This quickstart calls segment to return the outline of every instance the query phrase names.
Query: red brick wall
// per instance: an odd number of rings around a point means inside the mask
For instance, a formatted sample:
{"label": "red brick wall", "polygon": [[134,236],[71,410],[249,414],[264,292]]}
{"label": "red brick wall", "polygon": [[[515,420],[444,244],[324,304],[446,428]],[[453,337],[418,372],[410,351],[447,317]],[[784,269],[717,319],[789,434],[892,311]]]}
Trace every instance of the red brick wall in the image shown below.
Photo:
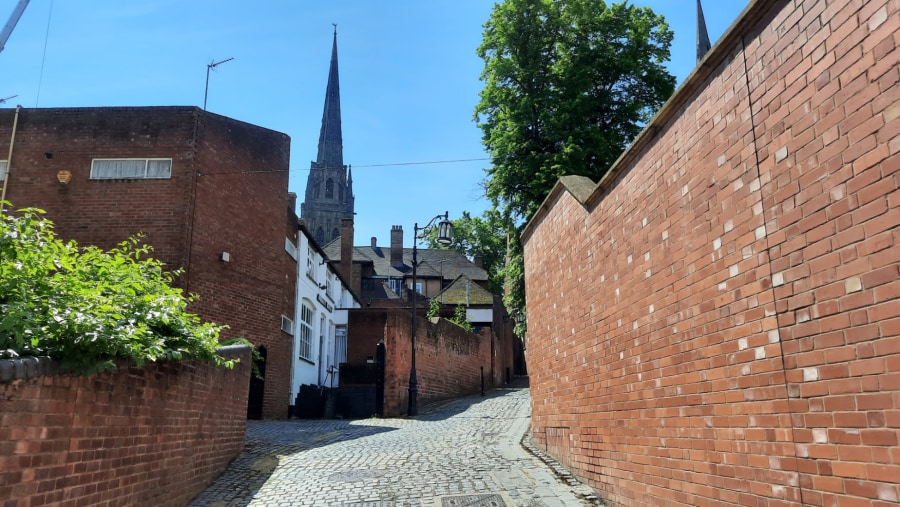
{"label": "red brick wall", "polygon": [[742,21],[728,33],[607,178],[595,188],[577,177],[558,186],[524,233],[529,326],[528,357],[533,399],[533,434],[536,441],[617,505],[895,505],[900,497],[897,482],[900,471],[900,203],[897,153],[900,149],[897,35],[900,31],[900,3],[888,0],[835,2],[759,0],[751,3]]}
{"label": "red brick wall", "polygon": [[234,347],[224,353],[242,360],[233,370],[193,361],[164,362],[140,368],[123,366],[112,372],[83,377],[53,373],[0,382],[0,494],[5,506],[108,506],[135,505],[182,506],[205,489],[243,449],[251,351],[246,347]]}
{"label": "red brick wall", "polygon": [[[296,264],[284,250],[285,231],[291,229],[288,191],[289,139],[286,135],[190,107],[113,107],[103,108],[22,109],[19,118],[6,198],[16,207],[38,207],[44,209],[60,237],[108,249],[132,235],[143,231],[156,256],[171,269],[183,268],[186,272],[175,283],[201,298],[190,309],[206,320],[231,327],[222,334],[225,338],[241,336],[268,349],[263,417],[286,418],[290,397],[291,337],[281,332],[281,315],[293,316]],[[130,158],[173,158],[172,178],[156,180],[89,180],[92,158]],[[2,109],[0,113],[0,160],[7,158],[15,110]],[[72,172],[72,181],[62,187],[55,178],[59,169]],[[222,252],[231,253],[231,262],[220,261]]]}
{"label": "red brick wall", "polygon": [[[418,404],[477,393],[481,391],[481,367],[484,367],[485,388],[491,388],[490,368],[491,348],[489,329],[478,335],[468,333],[443,319],[435,325],[426,319],[423,312],[417,320],[416,347],[416,369],[418,384]],[[384,416],[391,417],[406,415],[408,406],[408,394],[411,359],[411,312],[398,309],[361,309],[349,311],[348,336],[348,362],[355,364],[365,363],[366,357],[375,355],[375,346],[384,337],[386,351],[384,409]]]}

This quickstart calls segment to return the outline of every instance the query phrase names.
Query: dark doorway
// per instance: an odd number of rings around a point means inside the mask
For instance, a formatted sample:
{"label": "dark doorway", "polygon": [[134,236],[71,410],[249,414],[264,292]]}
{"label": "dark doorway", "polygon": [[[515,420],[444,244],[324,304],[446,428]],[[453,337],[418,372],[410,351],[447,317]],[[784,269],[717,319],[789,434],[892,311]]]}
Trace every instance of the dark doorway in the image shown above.
{"label": "dark doorway", "polygon": [[259,359],[255,361],[256,368],[250,379],[247,412],[247,418],[257,420],[262,418],[263,401],[264,395],[266,358],[267,354],[267,350],[265,346],[260,346],[256,349],[259,355]]}
{"label": "dark doorway", "polygon": [[384,412],[384,393],[385,371],[385,365],[386,351],[384,342],[383,340],[378,343],[376,350],[376,357],[375,400],[376,415],[383,418]]}

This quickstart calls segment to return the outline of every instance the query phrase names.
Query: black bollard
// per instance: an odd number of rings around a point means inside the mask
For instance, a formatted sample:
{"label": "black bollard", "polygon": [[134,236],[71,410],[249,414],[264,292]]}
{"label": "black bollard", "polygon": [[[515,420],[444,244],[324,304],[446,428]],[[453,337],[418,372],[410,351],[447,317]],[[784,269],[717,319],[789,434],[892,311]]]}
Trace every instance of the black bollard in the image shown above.
{"label": "black bollard", "polygon": [[484,373],[484,368],[485,367],[481,366],[481,396],[485,396]]}

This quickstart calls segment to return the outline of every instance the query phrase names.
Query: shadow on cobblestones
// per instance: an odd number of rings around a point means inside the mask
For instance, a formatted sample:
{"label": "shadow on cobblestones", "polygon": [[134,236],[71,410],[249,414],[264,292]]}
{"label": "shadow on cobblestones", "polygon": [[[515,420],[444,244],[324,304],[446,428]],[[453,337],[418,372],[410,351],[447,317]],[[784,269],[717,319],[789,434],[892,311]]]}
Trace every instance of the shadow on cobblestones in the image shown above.
{"label": "shadow on cobblestones", "polygon": [[395,427],[354,425],[353,421],[339,420],[291,420],[285,421],[248,421],[244,450],[209,488],[190,503],[189,507],[241,507],[249,505],[280,463],[282,458],[301,452],[329,445],[336,442],[344,442],[377,434],[393,431]]}

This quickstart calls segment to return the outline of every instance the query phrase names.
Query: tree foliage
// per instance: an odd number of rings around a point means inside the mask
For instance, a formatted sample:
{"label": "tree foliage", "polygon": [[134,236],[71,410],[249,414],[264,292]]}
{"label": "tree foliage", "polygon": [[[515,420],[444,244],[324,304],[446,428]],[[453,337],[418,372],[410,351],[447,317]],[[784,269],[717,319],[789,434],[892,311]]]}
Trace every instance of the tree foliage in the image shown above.
{"label": "tree foliage", "polygon": [[663,17],[648,9],[623,3],[608,5],[601,0],[505,0],[496,5],[484,27],[484,37],[477,51],[485,64],[481,77],[485,84],[474,113],[493,165],[486,172],[485,191],[508,230],[516,231],[509,246],[510,265],[505,268],[510,291],[505,302],[523,331],[524,291],[522,249],[518,239],[522,226],[531,218],[561,175],[583,175],[598,181],[674,90],[675,78],[664,69],[673,35]]}
{"label": "tree foliage", "polygon": [[464,211],[462,217],[451,221],[453,225],[452,241],[450,245],[440,245],[437,241],[437,230],[432,228],[426,238],[430,248],[445,248],[455,250],[472,259],[478,257],[482,259],[483,266],[489,275],[489,281],[488,290],[494,294],[502,294],[504,286],[504,275],[502,271],[505,262],[506,240],[506,227],[499,212],[488,209],[481,217],[473,216],[468,212]]}
{"label": "tree foliage", "polygon": [[49,221],[41,217],[42,211],[24,208],[13,215],[0,215],[0,356],[27,356],[48,355],[61,361],[63,367],[79,374],[86,374],[115,368],[114,359],[128,359],[138,366],[161,359],[195,358],[212,361],[220,365],[233,366],[234,360],[226,360],[217,354],[219,333],[222,328],[210,323],[201,323],[199,317],[185,310],[192,298],[184,297],[181,290],[170,286],[176,273],[165,272],[160,262],[149,257],[150,246],[140,243],[140,237],[129,238],[107,253],[95,247],[79,247],[74,241],[64,242],[56,237]]}

